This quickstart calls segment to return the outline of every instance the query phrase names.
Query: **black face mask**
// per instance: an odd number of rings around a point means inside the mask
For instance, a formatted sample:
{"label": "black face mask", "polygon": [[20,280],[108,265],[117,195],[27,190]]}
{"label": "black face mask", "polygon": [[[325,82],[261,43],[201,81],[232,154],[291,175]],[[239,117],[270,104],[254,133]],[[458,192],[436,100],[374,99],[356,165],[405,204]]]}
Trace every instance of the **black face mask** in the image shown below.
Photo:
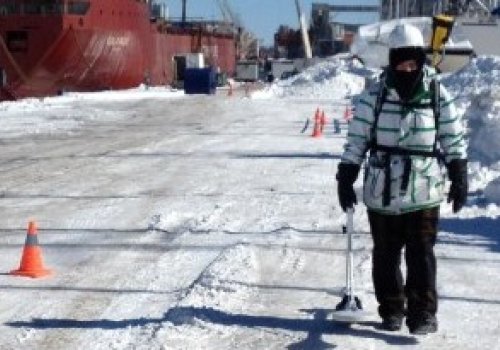
{"label": "black face mask", "polygon": [[[425,53],[423,49],[419,47],[401,47],[403,48],[391,49],[389,53],[389,72],[392,83],[402,101],[407,102],[411,99],[423,80],[423,68],[425,60]],[[416,60],[418,68],[414,71],[406,72],[408,71],[400,71],[396,70],[396,65],[408,60]]]}
{"label": "black face mask", "polygon": [[412,98],[414,94],[418,89],[423,79],[423,74],[422,69],[418,69],[410,72],[402,71],[392,70],[391,74],[392,78],[392,82],[398,94],[402,101],[407,102]]}

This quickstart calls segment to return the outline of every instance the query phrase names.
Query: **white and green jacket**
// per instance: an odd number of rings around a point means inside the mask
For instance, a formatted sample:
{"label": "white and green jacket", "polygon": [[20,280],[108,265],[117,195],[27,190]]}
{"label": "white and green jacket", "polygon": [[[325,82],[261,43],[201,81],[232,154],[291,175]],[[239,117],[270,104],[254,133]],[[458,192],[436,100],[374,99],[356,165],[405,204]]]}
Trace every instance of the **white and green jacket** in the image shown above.
{"label": "white and green jacket", "polygon": [[[344,152],[341,161],[347,163],[362,164],[372,139],[372,127],[374,123],[374,111],[381,84],[385,82],[387,89],[387,96],[382,106],[375,132],[378,145],[397,147],[405,150],[432,151],[436,140],[447,164],[453,159],[466,159],[466,144],[464,126],[450,95],[440,83],[440,113],[436,137],[435,119],[431,102],[431,81],[435,74],[433,68],[425,67],[423,84],[410,102],[413,107],[404,106],[389,81],[380,81],[364,91],[358,100],[354,117],[350,123]],[[390,191],[391,199],[389,204],[384,205],[383,198],[386,170],[379,165],[386,153],[378,151],[366,161],[363,192],[363,199],[369,209],[388,214],[398,214],[438,206],[444,197],[445,172],[437,157],[390,155],[390,165],[391,186]],[[410,157],[411,164],[407,188],[402,188],[405,158]]]}

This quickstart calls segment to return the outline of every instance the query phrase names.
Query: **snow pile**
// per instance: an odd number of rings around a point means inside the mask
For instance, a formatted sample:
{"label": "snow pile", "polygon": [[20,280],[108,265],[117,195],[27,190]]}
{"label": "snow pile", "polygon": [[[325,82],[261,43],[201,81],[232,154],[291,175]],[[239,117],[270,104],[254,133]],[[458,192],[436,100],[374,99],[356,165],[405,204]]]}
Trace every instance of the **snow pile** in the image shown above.
{"label": "snow pile", "polygon": [[490,202],[494,202],[498,204],[500,204],[500,177],[497,177],[497,178],[489,183],[486,187],[484,191],[484,195],[486,199]]}
{"label": "snow pile", "polygon": [[490,56],[480,56],[461,70],[443,79],[443,83],[457,99],[457,106],[464,115],[468,125],[469,149],[469,155],[472,162],[471,190],[482,190],[486,180],[486,188],[484,188],[484,195],[489,202],[500,203],[500,68],[500,57]]}
{"label": "snow pile", "polygon": [[68,93],[62,96],[62,100],[66,99],[70,102],[77,100],[87,100],[110,101],[124,101],[148,99],[167,98],[184,96],[184,91],[162,86],[149,87],[142,84],[139,87],[126,90],[113,90],[98,92],[74,93]]}
{"label": "snow pile", "polygon": [[251,98],[296,98],[319,99],[337,100],[360,93],[364,89],[365,77],[373,75],[373,71],[365,69],[358,61],[351,60],[344,56],[334,56],[324,61],[310,67],[300,73],[285,80],[279,80],[264,90],[253,93]]}
{"label": "snow pile", "polygon": [[197,348],[200,343],[199,335],[200,330],[215,329],[218,335],[216,342],[220,342],[220,337],[229,336],[235,330],[217,324],[217,320],[226,315],[232,315],[235,311],[242,312],[254,311],[246,305],[255,305],[252,301],[259,297],[259,291],[257,287],[259,280],[259,262],[257,258],[257,250],[253,247],[243,244],[237,244],[226,248],[207,267],[188,289],[184,292],[182,298],[176,306],[169,309],[165,316],[167,322],[166,327],[159,329],[158,338],[166,344],[175,344],[183,348]]}
{"label": "snow pile", "polygon": [[472,97],[471,106],[467,109],[466,116],[468,121],[470,141],[470,155],[472,159],[479,161],[487,166],[500,160],[500,94],[495,95],[490,92],[486,92]]}
{"label": "snow pile", "polygon": [[500,57],[496,56],[481,56],[472,60],[469,64],[453,74],[449,75],[442,80],[449,91],[459,99],[459,106],[466,107],[476,95],[487,94],[492,91],[500,92]]}
{"label": "snow pile", "polygon": [[114,90],[90,92],[69,92],[59,96],[54,96],[42,98],[27,98],[17,101],[8,101],[0,102],[0,111],[30,111],[43,109],[47,110],[55,108],[60,108],[60,105],[65,103],[72,104],[78,101],[96,101],[100,102],[111,101],[125,101],[151,99],[164,98],[170,98],[181,97],[185,95],[183,90],[177,90],[167,86],[148,87],[143,84],[135,88],[123,90]]}

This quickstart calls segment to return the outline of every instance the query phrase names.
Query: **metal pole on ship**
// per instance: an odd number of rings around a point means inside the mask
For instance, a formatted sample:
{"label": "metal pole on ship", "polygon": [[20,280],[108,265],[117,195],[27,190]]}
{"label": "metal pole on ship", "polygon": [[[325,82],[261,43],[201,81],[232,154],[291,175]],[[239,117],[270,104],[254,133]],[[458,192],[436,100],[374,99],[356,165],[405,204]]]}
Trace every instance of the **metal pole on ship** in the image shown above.
{"label": "metal pole on ship", "polygon": [[381,21],[382,20],[384,15],[384,11],[383,0],[379,0],[379,17],[378,21]]}
{"label": "metal pole on ship", "polygon": [[186,21],[186,6],[187,0],[182,0],[182,24],[185,25]]}

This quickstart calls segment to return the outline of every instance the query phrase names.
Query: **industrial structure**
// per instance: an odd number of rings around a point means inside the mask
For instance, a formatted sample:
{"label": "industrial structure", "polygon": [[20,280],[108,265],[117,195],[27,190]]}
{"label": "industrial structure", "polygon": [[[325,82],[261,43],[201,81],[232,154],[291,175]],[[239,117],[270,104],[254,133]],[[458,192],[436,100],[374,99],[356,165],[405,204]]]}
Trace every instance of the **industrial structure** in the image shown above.
{"label": "industrial structure", "polygon": [[428,16],[443,13],[462,17],[471,13],[475,19],[474,24],[481,24],[496,25],[497,20],[491,16],[492,10],[498,8],[499,0],[380,0],[376,5],[342,5],[323,2],[312,3],[311,12],[311,22],[309,26],[305,26],[305,17],[299,6],[299,0],[294,0],[299,14],[299,30],[294,29],[287,26],[280,26],[275,35],[275,56],[291,59],[313,57],[325,57],[339,52],[348,51],[354,35],[359,26],[366,23],[356,23],[342,22],[335,19],[339,13],[372,13],[374,19],[382,21],[405,17]]}
{"label": "industrial structure", "polygon": [[299,19],[300,30],[297,31],[287,26],[280,26],[275,36],[275,55],[281,57],[292,59],[304,57],[308,59],[312,57],[323,57],[331,55],[335,53],[347,50],[354,34],[359,24],[355,24],[336,22],[332,20],[335,14],[349,12],[353,13],[368,12],[379,14],[380,10],[380,6],[376,5],[335,5],[324,3],[313,3],[311,13],[311,22],[309,26],[306,26],[305,16],[299,5],[299,1],[295,0]]}

